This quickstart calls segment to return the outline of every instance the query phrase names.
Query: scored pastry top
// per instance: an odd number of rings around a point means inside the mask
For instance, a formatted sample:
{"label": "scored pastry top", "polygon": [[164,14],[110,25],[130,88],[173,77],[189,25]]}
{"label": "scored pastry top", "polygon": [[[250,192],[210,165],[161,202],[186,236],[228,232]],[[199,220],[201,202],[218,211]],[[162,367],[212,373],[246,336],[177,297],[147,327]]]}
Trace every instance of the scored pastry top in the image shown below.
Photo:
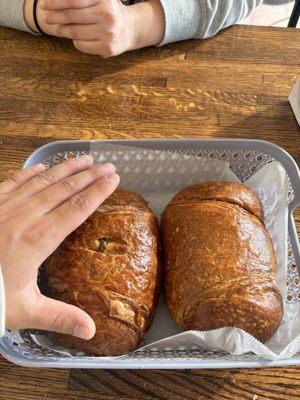
{"label": "scored pastry top", "polygon": [[206,200],[212,200],[235,204],[239,206],[261,219],[262,219],[262,212],[260,203],[258,198],[251,189],[244,185],[239,183],[225,182],[206,182],[206,183],[190,186],[184,189],[174,196],[174,197],[169,205],[174,205],[179,203],[183,203]]}

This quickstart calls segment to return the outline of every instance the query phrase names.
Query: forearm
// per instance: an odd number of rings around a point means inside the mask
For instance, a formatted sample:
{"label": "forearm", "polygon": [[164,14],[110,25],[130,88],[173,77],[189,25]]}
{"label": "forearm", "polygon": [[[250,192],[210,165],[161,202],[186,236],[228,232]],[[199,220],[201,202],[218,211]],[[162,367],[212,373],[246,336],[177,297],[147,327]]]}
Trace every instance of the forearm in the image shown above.
{"label": "forearm", "polygon": [[135,23],[135,37],[133,43],[133,47],[134,49],[146,47],[154,45],[158,45],[162,40],[164,36],[165,28],[165,18],[163,10],[161,4],[159,0],[149,0],[149,1],[138,3],[130,7],[133,12]]}
{"label": "forearm", "polygon": [[9,27],[20,30],[26,31],[30,30],[25,21],[23,9],[24,9],[24,0],[0,0],[0,25]]}
{"label": "forearm", "polygon": [[201,17],[201,23],[196,37],[205,39],[214,35],[219,31],[229,26],[233,25],[249,16],[254,9],[260,4],[262,3],[262,0],[242,0],[238,1],[234,0],[202,0],[203,6],[202,11],[206,11],[206,17],[204,18]]}
{"label": "forearm", "polygon": [[172,0],[160,0],[165,16],[166,24],[164,37],[161,44],[166,44],[172,42],[189,39],[204,39],[212,36],[222,29],[234,24],[248,16],[263,0]]}

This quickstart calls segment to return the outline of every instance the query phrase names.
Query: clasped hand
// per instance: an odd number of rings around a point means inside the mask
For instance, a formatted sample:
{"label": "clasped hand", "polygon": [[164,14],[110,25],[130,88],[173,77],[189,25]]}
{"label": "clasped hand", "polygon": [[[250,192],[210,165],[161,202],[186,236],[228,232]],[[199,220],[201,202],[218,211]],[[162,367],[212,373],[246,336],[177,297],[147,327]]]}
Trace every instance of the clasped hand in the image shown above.
{"label": "clasped hand", "polygon": [[119,54],[130,49],[134,40],[133,35],[134,31],[133,27],[134,23],[133,13],[131,7],[127,7],[119,0],[102,1],[96,0],[40,0],[40,7],[45,12],[41,14],[45,23],[49,25],[55,25],[53,33],[57,36],[72,39],[75,47],[79,50],[85,53],[99,55],[106,57]]}
{"label": "clasped hand", "polygon": [[127,51],[158,44],[163,39],[165,19],[163,11],[159,0],[150,0],[130,6],[126,6],[119,0],[39,0],[38,5],[38,19],[43,30],[52,35],[67,38],[73,40],[74,46],[79,50],[84,53],[95,55],[99,55],[105,58],[118,55]]}

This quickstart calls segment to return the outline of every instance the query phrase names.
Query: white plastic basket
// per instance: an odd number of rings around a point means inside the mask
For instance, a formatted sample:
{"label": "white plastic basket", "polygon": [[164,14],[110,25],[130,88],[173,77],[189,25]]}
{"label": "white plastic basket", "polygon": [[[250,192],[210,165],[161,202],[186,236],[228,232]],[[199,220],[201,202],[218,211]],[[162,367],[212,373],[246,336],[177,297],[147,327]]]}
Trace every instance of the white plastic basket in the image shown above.
{"label": "white plastic basket", "polygon": [[[215,140],[197,139],[193,140],[180,140],[96,141],[65,141],[55,142],[42,147],[33,153],[24,164],[25,168],[40,162],[47,163],[49,167],[59,163],[71,156],[76,156],[91,152],[96,159],[101,153],[101,143],[111,143],[148,149],[173,151],[226,161],[230,162],[230,168],[241,181],[245,181],[268,163],[276,160],[280,162],[285,169],[289,178],[289,227],[288,250],[288,291],[287,302],[294,303],[300,301],[300,258],[299,243],[293,216],[294,209],[300,204],[300,174],[297,165],[290,155],[280,148],[268,142],[253,140],[233,140],[229,139]],[[260,358],[253,354],[234,356],[222,351],[215,351],[203,349],[190,351],[140,351],[117,358],[101,358],[84,356],[77,353],[73,356],[66,356],[59,353],[54,349],[50,350],[40,346],[33,340],[30,331],[22,331],[18,332],[8,332],[0,341],[0,353],[9,360],[19,365],[37,367],[76,368],[153,369],[216,368],[248,368],[300,364],[300,353],[289,359],[270,361]]]}

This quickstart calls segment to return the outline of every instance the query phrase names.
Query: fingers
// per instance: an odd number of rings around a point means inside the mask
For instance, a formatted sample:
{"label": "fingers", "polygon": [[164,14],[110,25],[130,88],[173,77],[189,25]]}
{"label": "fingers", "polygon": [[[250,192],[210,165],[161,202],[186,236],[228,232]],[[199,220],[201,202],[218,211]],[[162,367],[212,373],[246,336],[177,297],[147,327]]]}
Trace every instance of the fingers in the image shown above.
{"label": "fingers", "polygon": [[115,172],[115,167],[111,164],[99,164],[94,167],[82,172],[64,179],[42,191],[31,198],[31,207],[34,214],[34,218],[37,218],[51,211],[73,196],[82,191],[99,179],[112,174]]}
{"label": "fingers", "polygon": [[96,182],[86,190],[76,195],[66,202],[60,207],[53,211],[52,216],[53,220],[63,218],[64,220],[67,231],[67,235],[70,233],[85,221],[115,190],[119,184],[120,180],[119,176],[116,173],[101,179]]}
{"label": "fingers", "polygon": [[92,157],[88,155],[84,155],[76,159],[72,159],[64,162],[56,166],[32,179],[21,187],[18,193],[21,197],[28,197],[32,196],[46,188],[74,174],[87,169],[92,165],[93,161]]}
{"label": "fingers", "polygon": [[93,24],[98,22],[98,16],[96,13],[92,12],[93,8],[86,8],[84,9],[68,9],[59,11],[55,11],[47,12],[42,17],[45,23],[51,25],[55,24],[55,25],[78,24]]}
{"label": "fingers", "polygon": [[38,224],[30,229],[26,235],[28,240],[34,243],[38,240],[43,241],[42,246],[44,249],[43,258],[38,262],[43,262],[62,242],[65,238],[85,221],[99,206],[106,199],[112,194],[119,184],[120,179],[117,174],[113,174],[100,179],[88,188],[74,196],[57,208],[45,216],[40,218]]}
{"label": "fingers", "polygon": [[6,194],[14,191],[18,189],[27,182],[31,180],[31,179],[45,171],[45,166],[42,164],[38,164],[34,166],[18,172],[8,179],[0,183],[0,193],[2,194]]}
{"label": "fingers", "polygon": [[73,40],[74,47],[81,52],[86,54],[95,55],[100,55],[104,56],[104,54],[101,54],[100,45],[99,41],[97,40],[89,41],[77,40]]}
{"label": "fingers", "polygon": [[85,25],[71,24],[69,25],[60,25],[58,28],[58,35],[62,37],[70,39],[87,40],[87,41],[96,39],[99,36],[101,36],[101,31],[100,33],[99,25],[95,24],[89,25]]}
{"label": "fingers", "polygon": [[69,334],[84,339],[89,340],[95,335],[96,329],[93,319],[85,312],[79,308],[71,305],[42,296],[35,306],[29,322],[31,328],[46,330],[60,333]]}
{"label": "fingers", "polygon": [[90,7],[95,5],[99,3],[99,0],[40,0],[39,4],[41,9],[48,10],[61,10],[68,9],[81,8]]}
{"label": "fingers", "polygon": [[104,58],[112,57],[121,54],[123,50],[117,45],[108,42],[104,42],[99,40],[88,41],[82,40],[73,40],[74,47],[78,50],[86,54],[95,55],[99,55]]}

